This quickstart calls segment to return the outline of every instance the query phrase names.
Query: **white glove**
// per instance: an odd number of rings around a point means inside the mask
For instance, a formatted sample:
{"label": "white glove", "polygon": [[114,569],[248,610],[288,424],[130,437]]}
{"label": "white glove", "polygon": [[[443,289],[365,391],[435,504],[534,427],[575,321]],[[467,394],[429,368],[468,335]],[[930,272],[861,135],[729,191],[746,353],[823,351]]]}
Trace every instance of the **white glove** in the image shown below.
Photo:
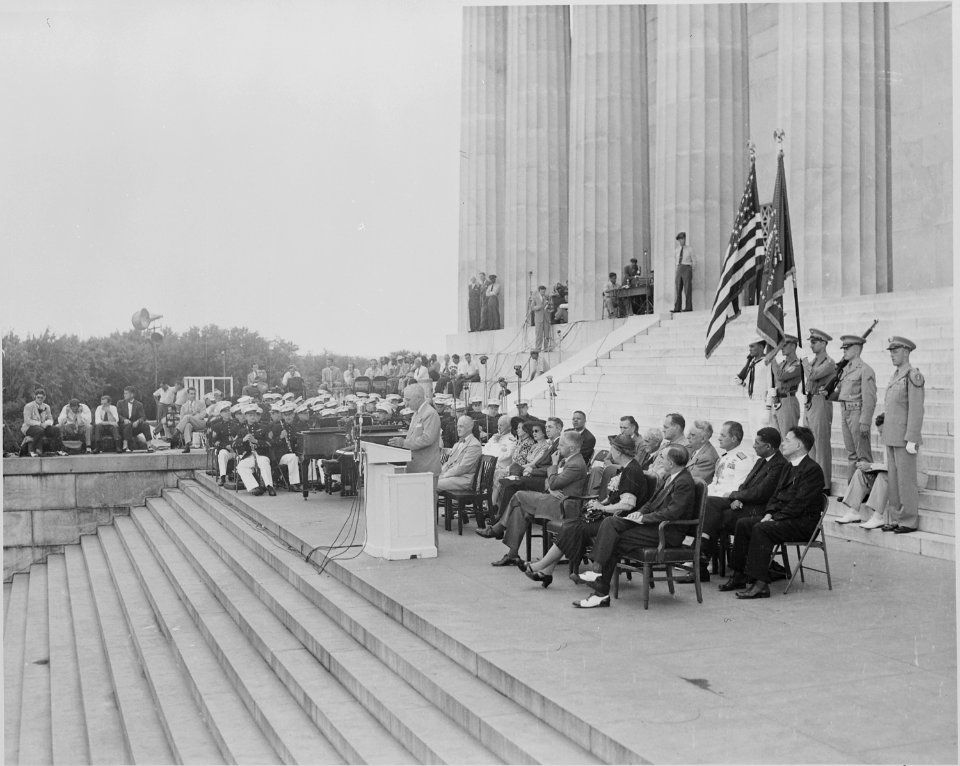
{"label": "white glove", "polygon": [[906,450],[909,454],[913,455],[917,454],[917,447],[916,442],[908,441],[906,445]]}

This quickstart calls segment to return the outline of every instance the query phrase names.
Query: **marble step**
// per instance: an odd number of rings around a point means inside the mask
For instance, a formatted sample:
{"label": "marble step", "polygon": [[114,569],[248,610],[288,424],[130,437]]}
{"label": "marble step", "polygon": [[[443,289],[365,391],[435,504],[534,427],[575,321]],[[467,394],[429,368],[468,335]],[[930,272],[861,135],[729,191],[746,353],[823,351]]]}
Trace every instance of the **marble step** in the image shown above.
{"label": "marble step", "polygon": [[54,764],[77,763],[90,763],[90,756],[80,679],[80,675],[75,633],[71,615],[69,585],[65,559],[62,554],[47,557],[51,715],[52,755]]}
{"label": "marble step", "polygon": [[63,549],[70,594],[70,617],[73,627],[78,658],[83,658],[78,667],[90,764],[133,763],[126,744],[118,703],[118,698],[114,693],[110,670],[84,554],[80,545],[68,545]]}
{"label": "marble step", "polygon": [[298,556],[275,556],[277,546],[262,535],[251,534],[250,523],[262,524],[296,550],[303,550],[304,542],[258,513],[255,507],[236,495],[219,490],[207,477],[197,476],[199,486],[184,485],[186,492],[244,545],[260,557],[333,620],[424,696],[505,762],[597,763],[596,750],[613,753],[615,761],[634,762],[638,756],[598,732],[584,729],[585,723],[565,712],[555,711],[550,700],[535,694],[516,679],[478,670],[478,658],[467,648],[436,631],[429,619],[406,613],[400,622],[400,605],[365,592],[333,561],[324,572],[335,576],[318,579],[314,569]]}
{"label": "marble step", "polygon": [[[871,530],[862,529],[856,524],[837,524],[832,520],[846,511],[838,500],[833,497],[824,528],[828,538],[856,541],[867,545],[949,560],[956,560],[955,537],[921,530],[910,534],[900,535],[875,529]],[[828,540],[828,551],[831,544]]]}
{"label": "marble step", "polygon": [[135,763],[159,762],[172,763],[174,759],[160,716],[155,707],[149,684],[141,669],[139,658],[129,639],[129,628],[98,537],[89,535],[81,537],[81,547],[89,576],[90,586],[97,612],[101,637],[105,649],[110,677],[118,708],[125,742]]}
{"label": "marble step", "polygon": [[273,749],[284,763],[315,763],[328,764],[345,762],[329,741],[322,735],[297,702],[287,691],[269,664],[265,662],[243,631],[239,629],[225,605],[221,604],[194,569],[192,562],[175,539],[168,545],[166,531],[148,522],[155,519],[153,509],[158,503],[167,504],[161,499],[150,498],[146,509],[133,509],[132,516],[169,582],[185,606],[207,645],[215,655],[222,670]]}
{"label": "marble step", "polygon": [[23,686],[24,659],[27,619],[28,598],[30,578],[28,573],[17,573],[12,579],[9,601],[6,607],[9,616],[4,625],[4,650],[3,654],[4,666],[4,760],[7,765],[19,763],[19,750],[21,715],[21,698]]}
{"label": "marble step", "polygon": [[188,678],[182,673],[175,654],[155,617],[153,609],[136,574],[134,567],[114,527],[106,526],[98,531],[98,536],[129,627],[130,638],[135,648],[144,675],[149,683],[152,696],[176,763],[225,763],[216,740],[204,722],[202,711],[193,701]]}
{"label": "marble step", "polygon": [[[376,677],[356,664],[358,657],[343,654],[326,644],[334,624],[375,653],[377,660],[392,668],[412,690],[447,715],[447,737],[455,734],[454,722],[478,741],[488,757],[496,757],[508,762],[594,762],[589,753],[553,732],[551,737],[544,737],[545,726],[531,714],[503,698],[480,681],[335,580],[325,577],[318,583],[313,568],[293,555],[281,557],[263,537],[249,535],[249,526],[214,497],[198,487],[185,485],[186,494],[211,516],[206,524],[194,512],[183,517],[203,529],[222,557],[233,562],[234,570],[255,579],[262,588],[272,581],[263,568],[272,566],[277,595],[292,587],[313,604],[315,609],[293,609],[264,594],[260,595],[306,645],[319,644],[312,652],[320,658],[328,655],[331,668],[344,675],[342,682],[351,689]],[[466,749],[459,754],[461,761],[470,755]]]}
{"label": "marble step", "polygon": [[25,764],[49,764],[53,763],[51,720],[49,626],[47,576],[46,564],[34,564],[30,569],[30,574],[21,694],[19,762]]}

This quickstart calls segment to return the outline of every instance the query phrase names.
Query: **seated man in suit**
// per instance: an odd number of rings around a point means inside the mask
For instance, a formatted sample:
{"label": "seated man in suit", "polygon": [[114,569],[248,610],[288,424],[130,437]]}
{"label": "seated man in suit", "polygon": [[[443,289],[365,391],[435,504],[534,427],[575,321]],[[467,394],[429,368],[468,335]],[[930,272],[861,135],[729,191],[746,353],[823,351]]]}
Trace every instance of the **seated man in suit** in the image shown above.
{"label": "seated man in suit", "polygon": [[[196,389],[190,386],[187,390],[187,397],[180,409],[180,417],[177,427],[184,444],[183,453],[187,454],[191,451],[193,431],[198,430],[203,431],[206,427],[206,405],[197,399]],[[256,363],[254,367],[256,372]]]}
{"label": "seated man in suit", "polygon": [[119,428],[119,414],[109,395],[105,394],[101,396],[101,404],[95,409],[94,418],[93,450],[94,454],[99,453],[102,448],[101,440],[105,431],[113,437],[115,453],[122,453],[122,447]]}
{"label": "seated man in suit", "polygon": [[736,594],[739,599],[769,598],[769,567],[771,554],[776,543],[791,541],[806,541],[816,528],[823,509],[824,493],[824,481],[822,469],[808,454],[814,445],[814,436],[809,428],[797,426],[788,430],[782,442],[780,451],[789,463],[782,475],[774,494],[766,506],[763,517],[750,516],[742,518],[737,522],[731,563],[734,575],[719,589],[726,591],[747,587]]}
{"label": "seated man in suit", "polygon": [[754,449],[758,457],[743,482],[732,488],[726,483],[727,471],[708,487],[708,495],[702,532],[701,555],[707,562],[711,559],[721,536],[733,534],[738,520],[746,516],[762,516],[766,505],[777,488],[781,475],[788,465],[786,458],[780,453],[781,438],[778,430],[771,427],[760,428],[755,438]]}
{"label": "seated man in suit", "polygon": [[706,484],[710,484],[713,480],[718,458],[718,453],[710,441],[713,435],[713,428],[710,422],[703,420],[696,420],[687,433],[687,445],[691,455],[688,467],[692,476],[702,481]]}
{"label": "seated man in suit", "polygon": [[[609,589],[618,558],[622,556],[641,555],[643,549],[659,546],[659,525],[662,521],[694,519],[697,515],[695,500],[695,481],[687,468],[690,456],[686,447],[675,445],[665,448],[666,473],[662,484],[651,500],[626,517],[612,516],[604,519],[597,533],[591,555],[593,561],[594,578],[581,574],[581,579],[592,582],[594,593],[586,599],[573,602],[574,607],[581,608],[610,607]],[[687,535],[687,528],[671,526],[665,530],[666,545],[677,548]]]}
{"label": "seated man in suit", "polygon": [[689,446],[684,434],[685,426],[685,419],[678,413],[668,413],[665,417],[662,428],[663,439],[660,445],[648,470],[662,479],[668,474],[671,469],[669,460],[667,456],[667,449],[671,446]]}
{"label": "seated man in suit", "polygon": [[586,427],[586,416],[584,412],[578,410],[573,412],[572,419],[572,430],[578,433],[581,438],[581,454],[586,464],[590,460],[596,447],[596,438]]}
{"label": "seated man in suit", "polygon": [[480,536],[501,538],[509,550],[500,560],[493,562],[493,566],[508,566],[522,563],[518,554],[519,546],[525,534],[528,521],[532,518],[562,519],[564,502],[568,496],[581,494],[587,475],[587,468],[580,453],[581,443],[579,434],[574,431],[566,431],[560,436],[558,448],[547,471],[544,491],[522,490],[514,494],[500,519],[491,529],[491,533]]}
{"label": "seated man in suit", "polygon": [[479,441],[473,434],[474,422],[472,418],[466,415],[461,415],[456,422],[457,435],[458,439],[452,450],[448,459],[441,467],[437,483],[437,491],[463,491],[471,488],[481,457],[482,448]]}
{"label": "seated man in suit", "polygon": [[135,397],[135,389],[131,386],[126,386],[123,392],[123,401],[118,404],[117,408],[120,419],[119,425],[122,437],[128,450],[132,451],[138,447],[151,452],[155,449],[148,443],[153,439],[149,426],[146,421],[143,405]]}
{"label": "seated man in suit", "polygon": [[559,439],[563,431],[563,421],[559,418],[553,417],[546,420],[545,427],[545,435],[550,445],[535,463],[525,466],[520,477],[508,476],[501,479],[501,493],[498,505],[502,512],[509,506],[509,502],[517,491],[524,490],[545,491],[545,482],[554,454],[558,448]]}

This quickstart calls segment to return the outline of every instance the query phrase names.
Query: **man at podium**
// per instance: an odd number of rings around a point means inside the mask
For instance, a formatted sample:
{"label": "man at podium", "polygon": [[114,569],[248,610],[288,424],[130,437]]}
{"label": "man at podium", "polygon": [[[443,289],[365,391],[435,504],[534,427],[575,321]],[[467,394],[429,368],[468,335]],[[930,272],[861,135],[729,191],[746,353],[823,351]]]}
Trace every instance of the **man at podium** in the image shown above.
{"label": "man at podium", "polygon": [[440,472],[440,442],[441,426],[439,414],[426,400],[423,388],[417,384],[409,384],[403,392],[405,406],[414,411],[406,437],[394,437],[388,441],[389,446],[411,450],[411,457],[406,469],[407,473],[429,472],[434,474],[434,484]]}

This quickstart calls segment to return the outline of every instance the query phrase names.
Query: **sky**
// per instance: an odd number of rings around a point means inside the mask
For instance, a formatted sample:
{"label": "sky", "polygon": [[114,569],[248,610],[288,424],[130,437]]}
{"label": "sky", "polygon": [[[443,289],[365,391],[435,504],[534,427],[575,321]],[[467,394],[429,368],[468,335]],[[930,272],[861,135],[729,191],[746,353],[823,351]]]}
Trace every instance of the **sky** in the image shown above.
{"label": "sky", "polygon": [[406,348],[442,353],[446,334],[456,333],[459,184],[461,3],[438,0],[267,0],[29,2],[10,0],[0,10],[0,230],[0,329],[24,335],[44,332],[94,337],[131,328],[131,315],[145,307],[174,332],[202,325],[242,326],[298,344],[300,351],[371,355]]}

